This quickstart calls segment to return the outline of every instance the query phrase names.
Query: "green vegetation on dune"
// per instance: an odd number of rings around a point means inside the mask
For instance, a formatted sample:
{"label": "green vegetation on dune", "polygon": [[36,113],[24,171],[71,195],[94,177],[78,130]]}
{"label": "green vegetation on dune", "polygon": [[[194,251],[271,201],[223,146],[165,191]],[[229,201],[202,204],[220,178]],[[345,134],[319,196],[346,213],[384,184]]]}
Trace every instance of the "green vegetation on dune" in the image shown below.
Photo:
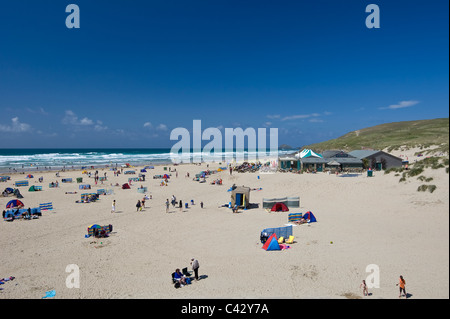
{"label": "green vegetation on dune", "polygon": [[320,152],[326,150],[337,149],[349,151],[368,148],[381,150],[386,148],[390,151],[402,147],[406,147],[410,148],[417,147],[427,148],[434,145],[438,146],[438,150],[444,152],[448,152],[449,144],[449,118],[438,118],[440,119],[397,122],[384,124],[362,129],[348,133],[338,138],[310,145],[304,147]]}

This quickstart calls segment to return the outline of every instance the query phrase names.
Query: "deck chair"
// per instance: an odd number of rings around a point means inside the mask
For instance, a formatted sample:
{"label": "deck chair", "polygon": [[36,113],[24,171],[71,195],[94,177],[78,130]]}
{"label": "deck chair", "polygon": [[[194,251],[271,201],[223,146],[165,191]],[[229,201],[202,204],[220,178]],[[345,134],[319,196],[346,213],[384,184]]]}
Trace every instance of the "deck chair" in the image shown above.
{"label": "deck chair", "polygon": [[284,242],[284,237],[282,236],[278,239],[278,243],[281,244]]}
{"label": "deck chair", "polygon": [[190,277],[191,275],[189,272],[187,267],[186,267],[182,269],[182,274],[186,276],[186,277]]}
{"label": "deck chair", "polygon": [[284,242],[287,244],[292,244],[294,241],[294,236],[290,235],[289,238]]}

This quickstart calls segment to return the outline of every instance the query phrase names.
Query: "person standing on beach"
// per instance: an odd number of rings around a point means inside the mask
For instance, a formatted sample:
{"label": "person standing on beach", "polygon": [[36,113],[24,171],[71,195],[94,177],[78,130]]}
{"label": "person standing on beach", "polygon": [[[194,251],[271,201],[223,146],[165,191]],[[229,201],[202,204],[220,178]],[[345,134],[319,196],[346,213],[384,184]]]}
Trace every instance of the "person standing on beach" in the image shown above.
{"label": "person standing on beach", "polygon": [[198,281],[199,279],[198,275],[199,263],[197,259],[193,258],[192,258],[190,263],[194,272],[195,280]]}
{"label": "person standing on beach", "polygon": [[170,212],[169,211],[169,201],[170,200],[166,199],[166,213]]}
{"label": "person standing on beach", "polygon": [[111,213],[115,213],[115,210],[116,202],[114,199],[112,205]]}
{"label": "person standing on beach", "polygon": [[402,296],[402,291],[404,294],[406,299],[407,296],[405,288],[406,284],[406,283],[402,275],[400,275],[399,282],[399,283],[395,285],[398,286],[399,286],[400,293],[399,294],[399,298],[403,297]]}
{"label": "person standing on beach", "polygon": [[138,212],[141,208],[141,203],[139,199],[136,205],[136,206]]}
{"label": "person standing on beach", "polygon": [[367,284],[366,284],[365,280],[363,280],[360,286],[361,289],[362,287],[363,295],[363,296],[367,296],[369,295],[368,290]]}
{"label": "person standing on beach", "polygon": [[179,203],[180,213],[182,210],[182,200],[180,200]]}

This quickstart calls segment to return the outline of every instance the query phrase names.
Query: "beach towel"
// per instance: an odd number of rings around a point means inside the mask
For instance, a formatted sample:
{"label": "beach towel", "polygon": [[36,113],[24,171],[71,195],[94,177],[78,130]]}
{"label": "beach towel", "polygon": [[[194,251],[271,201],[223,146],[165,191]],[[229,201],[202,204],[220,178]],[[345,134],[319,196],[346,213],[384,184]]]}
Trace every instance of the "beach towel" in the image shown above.
{"label": "beach towel", "polygon": [[45,296],[41,297],[43,298],[41,299],[50,298],[54,297],[56,293],[55,290],[53,290],[45,292]]}

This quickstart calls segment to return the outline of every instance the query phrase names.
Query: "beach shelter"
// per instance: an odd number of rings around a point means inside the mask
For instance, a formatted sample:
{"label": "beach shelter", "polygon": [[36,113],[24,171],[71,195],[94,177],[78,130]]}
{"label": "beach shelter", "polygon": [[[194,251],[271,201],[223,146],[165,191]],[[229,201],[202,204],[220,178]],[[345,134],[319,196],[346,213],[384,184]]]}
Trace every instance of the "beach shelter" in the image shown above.
{"label": "beach shelter", "polygon": [[144,168],[145,169],[141,169],[140,172],[146,172],[148,171]]}
{"label": "beach shelter", "polygon": [[317,221],[314,215],[311,211],[307,211],[309,212],[306,212],[304,216],[302,217],[307,220],[309,219],[309,222],[317,222]]}
{"label": "beach shelter", "polygon": [[29,174],[28,173],[27,178],[33,178],[33,175]]}
{"label": "beach shelter", "polygon": [[167,178],[168,179],[171,177],[167,174],[164,174],[163,177],[165,180]]}
{"label": "beach shelter", "polygon": [[16,199],[9,201],[6,206],[6,208],[11,208],[22,207],[25,205],[19,200]]}
{"label": "beach shelter", "polygon": [[31,192],[37,191],[41,191],[42,190],[42,186],[38,186],[32,185],[29,189],[28,191]]}
{"label": "beach shelter", "polygon": [[19,189],[15,189],[14,191],[14,195],[18,198],[23,198],[23,197],[20,192]]}
{"label": "beach shelter", "polygon": [[277,237],[275,233],[273,233],[267,240],[263,246],[262,248],[266,250],[267,251],[281,250],[280,246],[279,245]]}
{"label": "beach shelter", "polygon": [[278,202],[276,203],[272,206],[271,211],[280,211],[284,212],[289,211],[288,207],[283,203],[282,202]]}
{"label": "beach shelter", "polygon": [[126,183],[122,185],[122,189],[130,189],[130,185],[127,183]]}
{"label": "beach shelter", "polygon": [[239,207],[249,208],[250,187],[240,186],[239,186],[232,190],[231,199],[231,203],[233,208],[236,204]]}

